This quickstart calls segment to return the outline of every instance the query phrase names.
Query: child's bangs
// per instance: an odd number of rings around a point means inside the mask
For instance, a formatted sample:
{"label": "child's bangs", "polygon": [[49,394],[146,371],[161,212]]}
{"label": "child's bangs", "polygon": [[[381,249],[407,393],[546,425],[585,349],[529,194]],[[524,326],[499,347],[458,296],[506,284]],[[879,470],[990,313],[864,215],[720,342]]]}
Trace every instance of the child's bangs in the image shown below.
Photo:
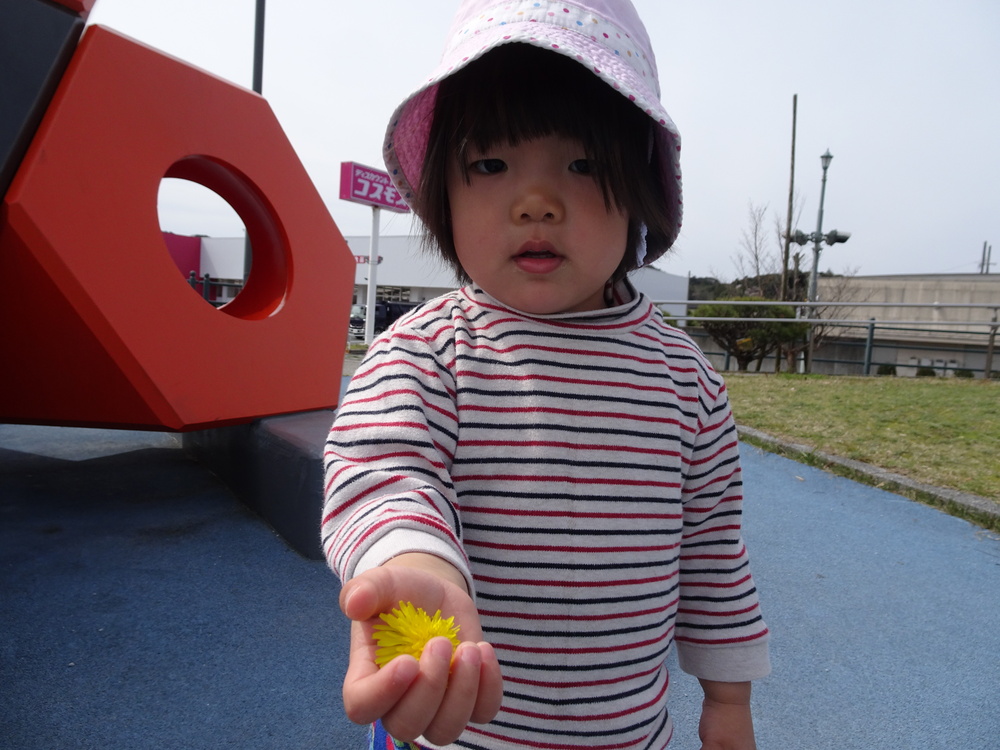
{"label": "child's bangs", "polygon": [[[592,107],[586,105],[587,93],[567,84],[566,75],[557,75],[560,67],[570,74],[577,74],[578,65],[566,59],[565,65],[553,64],[553,54],[522,45],[517,45],[484,58],[479,69],[470,70],[469,90],[462,91],[457,103],[460,112],[456,122],[454,143],[461,152],[471,144],[482,151],[501,143],[514,145],[540,137],[555,135],[570,137],[585,143],[590,139],[590,129],[584,126],[593,115]],[[532,66],[529,59],[544,54],[544,65]],[[584,84],[591,77],[584,72],[584,76],[572,75]]]}

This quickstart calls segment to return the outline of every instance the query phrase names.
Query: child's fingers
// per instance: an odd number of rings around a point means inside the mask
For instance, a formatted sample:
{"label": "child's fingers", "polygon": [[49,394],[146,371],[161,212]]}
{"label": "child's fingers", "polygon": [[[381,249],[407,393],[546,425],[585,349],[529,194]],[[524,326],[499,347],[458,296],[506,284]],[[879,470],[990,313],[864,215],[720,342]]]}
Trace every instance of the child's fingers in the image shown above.
{"label": "child's fingers", "polygon": [[452,609],[448,605],[448,593],[454,598],[460,592],[462,598],[472,603],[465,592],[427,572],[400,567],[385,566],[367,571],[345,583],[340,593],[340,607],[350,620],[363,621],[371,619],[398,606],[400,601],[410,601],[432,613],[438,609]]}
{"label": "child's fingers", "polygon": [[445,746],[458,738],[468,724],[476,702],[482,661],[480,649],[473,643],[464,643],[457,648],[451,667],[451,672],[446,692],[438,710],[423,732],[423,736],[432,743]]}
{"label": "child's fingers", "polygon": [[419,674],[406,692],[382,718],[383,725],[388,733],[396,739],[407,741],[413,740],[421,735],[436,715],[444,697],[448,686],[452,652],[452,645],[447,638],[437,637],[430,640],[425,646],[419,662]]}
{"label": "child's fingers", "polygon": [[367,620],[396,605],[393,599],[395,593],[392,589],[392,577],[381,570],[374,570],[347,582],[341,590],[340,599],[340,606],[345,615],[352,620],[359,621]]}
{"label": "child's fingers", "polygon": [[489,643],[482,642],[477,644],[481,657],[481,665],[479,673],[479,681],[474,709],[471,715],[471,722],[481,724],[489,723],[497,714],[501,707],[503,695],[503,682],[499,664],[494,649]]}
{"label": "child's fingers", "polygon": [[390,712],[395,704],[404,696],[416,679],[420,671],[420,664],[410,656],[399,656],[380,670],[369,668],[374,666],[369,659],[356,659],[352,653],[343,688],[343,700],[346,714],[350,720],[358,724],[369,724]]}

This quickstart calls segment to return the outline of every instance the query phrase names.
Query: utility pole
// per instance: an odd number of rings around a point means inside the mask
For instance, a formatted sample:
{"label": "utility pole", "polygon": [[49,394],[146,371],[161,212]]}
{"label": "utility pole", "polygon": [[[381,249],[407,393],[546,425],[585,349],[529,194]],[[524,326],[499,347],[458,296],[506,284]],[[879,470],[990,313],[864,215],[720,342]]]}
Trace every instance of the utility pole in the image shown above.
{"label": "utility pole", "polygon": [[793,111],[790,168],[790,181],[787,214],[782,256],[782,270],[779,297],[779,301],[785,301],[787,297],[788,270],[790,250],[793,206],[794,198],[794,184],[797,116],[797,93],[793,97]]}
{"label": "utility pole", "polygon": [[[790,167],[790,179],[788,203],[786,221],[786,230],[784,234],[782,252],[782,261],[779,292],[779,301],[787,300],[788,271],[791,239],[792,217],[794,198],[794,183],[797,115],[797,94],[793,94],[793,110]],[[780,372],[782,365],[783,347],[779,344],[775,353],[775,373]]]}

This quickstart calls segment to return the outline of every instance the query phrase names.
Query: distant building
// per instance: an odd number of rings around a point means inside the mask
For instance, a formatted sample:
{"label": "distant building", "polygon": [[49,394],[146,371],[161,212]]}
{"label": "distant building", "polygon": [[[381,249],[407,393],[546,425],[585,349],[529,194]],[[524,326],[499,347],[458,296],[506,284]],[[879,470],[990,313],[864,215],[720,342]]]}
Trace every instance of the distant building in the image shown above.
{"label": "distant building", "polygon": [[[830,341],[816,353],[814,372],[832,372],[836,374],[863,374],[863,351],[868,344],[871,327],[871,346],[868,353],[873,375],[881,365],[885,369],[894,367],[898,376],[914,376],[920,368],[932,368],[941,376],[952,375],[961,370],[982,374],[991,350],[990,323],[997,324],[1000,307],[1000,274],[963,274],[921,275],[909,274],[887,276],[822,277],[818,281],[818,300],[859,304],[855,306],[829,308],[824,317],[858,321],[858,326],[833,327]],[[951,307],[947,305],[968,305],[964,307]]]}
{"label": "distant building", "polygon": [[[376,275],[377,299],[383,301],[423,302],[457,288],[457,281],[452,271],[435,254],[424,252],[417,236],[380,236],[379,241],[379,261]],[[203,283],[206,276],[210,279],[207,299],[220,306],[236,296],[244,279],[245,239],[241,237],[218,238],[199,236],[192,237],[163,232],[164,241],[180,272],[200,294],[204,293]],[[639,269],[630,277],[637,288],[655,301],[675,301],[688,299],[688,277],[667,273],[652,267]],[[350,236],[345,238],[356,262],[354,304],[366,304],[370,264],[370,238],[366,236]],[[684,304],[661,306],[670,315],[684,315]]]}
{"label": "distant building", "polygon": [[[163,239],[180,272],[196,292],[217,308],[231,301],[240,291],[243,283],[246,242],[243,237],[214,238],[198,236],[192,237],[163,232]],[[376,280],[378,301],[420,303],[454,290],[458,284],[453,272],[434,254],[423,251],[419,238],[411,236],[380,236]],[[675,302],[659,305],[669,317],[685,315],[684,301],[688,296],[688,278],[650,267],[641,269],[630,276],[633,284],[655,302]],[[370,269],[370,238],[366,236],[351,236],[345,238],[356,262],[353,305],[366,305]]]}
{"label": "distant building", "polygon": [[[380,236],[378,250],[379,260],[376,272],[377,300],[384,301],[422,302],[431,299],[457,287],[457,282],[451,270],[435,255],[423,252],[418,238],[413,236]],[[370,268],[370,238],[366,236],[346,236],[346,240],[355,258],[356,264],[354,303],[365,305]]]}
{"label": "distant building", "polygon": [[[378,252],[380,259],[376,273],[377,299],[388,301],[421,302],[438,296],[456,288],[458,283],[452,271],[435,254],[426,252],[421,248],[420,239],[414,236],[380,236]],[[688,277],[668,273],[653,267],[646,267],[632,274],[630,278],[635,286],[656,302],[684,300],[688,299]],[[346,240],[357,262],[355,281],[355,304],[365,304],[369,274],[370,238],[366,236],[347,236]],[[661,306],[668,315],[684,315],[684,304]]]}

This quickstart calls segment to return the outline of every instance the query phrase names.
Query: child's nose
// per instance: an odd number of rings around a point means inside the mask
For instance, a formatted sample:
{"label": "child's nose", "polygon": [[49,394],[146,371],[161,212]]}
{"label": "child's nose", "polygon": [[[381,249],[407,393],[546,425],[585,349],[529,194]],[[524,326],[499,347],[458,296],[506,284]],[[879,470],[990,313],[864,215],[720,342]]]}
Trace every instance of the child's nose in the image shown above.
{"label": "child's nose", "polygon": [[517,222],[558,222],[562,220],[564,215],[564,207],[556,192],[550,187],[539,182],[532,182],[520,190],[511,208],[512,212],[512,218]]}

